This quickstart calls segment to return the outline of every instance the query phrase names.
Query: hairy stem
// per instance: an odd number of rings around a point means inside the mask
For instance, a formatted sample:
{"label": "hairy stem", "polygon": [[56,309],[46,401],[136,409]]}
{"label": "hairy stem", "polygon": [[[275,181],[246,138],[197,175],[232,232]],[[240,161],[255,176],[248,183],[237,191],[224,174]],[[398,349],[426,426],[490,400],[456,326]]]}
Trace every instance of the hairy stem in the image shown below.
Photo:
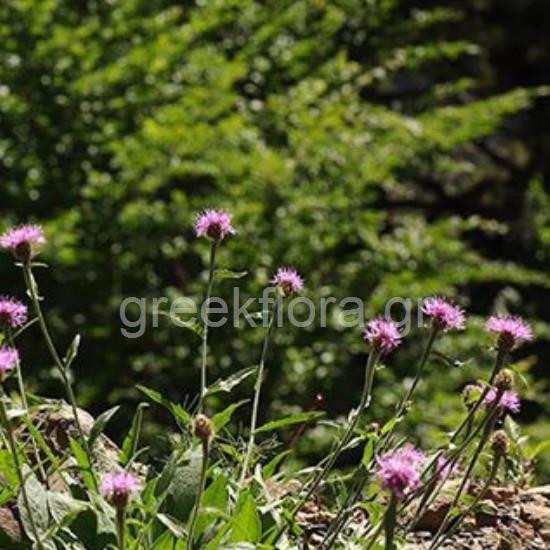
{"label": "hairy stem", "polygon": [[[408,402],[412,397],[415,390],[419,382],[439,331],[432,327],[429,338],[421,358],[413,383],[400,403],[397,410],[396,418],[401,417],[406,411]],[[334,528],[330,528],[327,534],[327,548],[331,547],[335,540],[337,535],[345,525],[348,516],[356,501],[359,497],[367,481],[368,477],[364,472],[359,481],[357,490],[354,493],[353,498],[347,500],[337,515],[337,524]],[[386,434],[380,446],[380,452],[384,452],[390,441],[396,425]],[[361,475],[361,471],[364,470],[363,465],[359,465],[357,474]]]}
{"label": "hairy stem", "polygon": [[[485,415],[481,421],[477,426],[469,435],[467,439],[462,442],[460,446],[455,449],[446,456],[448,466],[446,474],[439,481],[438,487],[432,491],[432,485],[440,476],[439,472],[435,471],[422,485],[419,489],[410,494],[404,502],[400,510],[401,512],[417,498],[426,491],[431,491],[431,495],[423,507],[418,508],[410,524],[414,525],[425,508],[429,506],[441,491],[451,472],[458,461],[462,453],[470,444],[491,418],[494,412],[492,407]],[[436,453],[435,457],[430,462],[424,469],[421,476],[424,477],[428,471],[432,470],[437,459],[440,453]]]}
{"label": "hairy stem", "polygon": [[92,465],[93,464],[91,452],[87,439],[82,428],[78,413],[78,409],[70,378],[70,375],[56,348],[52,338],[44,315],[42,311],[37,285],[33,275],[31,266],[28,262],[23,265],[23,271],[25,283],[29,294],[46,344],[51,356],[64,384],[68,400],[71,407],[81,444],[87,456],[90,467],[91,474],[97,490],[97,480]]}
{"label": "hairy stem", "polygon": [[390,500],[385,516],[384,522],[385,538],[385,550],[394,550],[395,546],[393,541],[394,541],[397,511],[397,500],[396,496],[392,493]]}
{"label": "hairy stem", "polygon": [[119,550],[125,550],[125,529],[126,511],[126,507],[120,506],[122,507],[117,507],[116,514],[116,520],[117,538],[118,546]]}
{"label": "hairy stem", "polygon": [[481,490],[467,509],[454,519],[448,530],[442,538],[433,548],[433,550],[438,548],[451,536],[455,533],[462,522],[476,507],[483,498],[492,484],[496,476],[500,462],[501,456],[500,454],[494,454],[490,473]]}
{"label": "hairy stem", "polygon": [[274,325],[274,321],[277,315],[278,305],[281,298],[277,297],[275,303],[271,316],[269,320],[266,334],[264,338],[255,386],[254,396],[251,416],[250,431],[248,443],[240,477],[239,486],[242,487],[247,473],[255,442],[255,433],[257,425],[257,421],[261,391],[264,375],[265,362],[269,347],[272,332]]}
{"label": "hairy stem", "polygon": [[209,455],[209,443],[206,438],[202,440],[202,462],[199,489],[193,511],[190,519],[188,531],[187,550],[193,550],[193,545],[194,533],[200,510],[201,499],[205,489]]}
{"label": "hairy stem", "polygon": [[359,419],[361,415],[370,405],[374,376],[376,365],[380,356],[380,351],[372,350],[369,355],[365,370],[365,381],[359,405],[343,436],[321,470],[317,474],[310,485],[306,493],[291,511],[289,517],[283,526],[279,530],[273,542],[274,544],[280,538],[303,505],[310,499],[323,480],[333,467],[340,455],[349,442],[357,425]]}
{"label": "hairy stem", "polygon": [[[25,415],[29,424],[32,424],[28,403],[26,395],[26,390],[22,373],[20,360],[18,359],[16,363],[16,374],[21,402],[25,411]],[[37,444],[32,434],[29,434],[34,455],[40,476],[41,480],[46,483],[48,483],[48,478],[42,462]],[[13,335],[8,328],[5,333],[7,343],[10,347],[15,348]]]}
{"label": "hairy stem", "polygon": [[[420,380],[428,358],[433,347],[436,338],[439,333],[438,329],[432,328],[430,332],[430,335],[414,379],[409,389],[401,402],[396,416],[401,418],[407,407],[408,403],[411,399],[416,388]],[[387,435],[386,440],[389,439]]]}
{"label": "hairy stem", "polygon": [[212,292],[215,270],[215,261],[218,241],[212,240],[210,248],[209,267],[209,271],[207,289],[205,302],[207,306],[206,313],[206,319],[203,319],[203,327],[201,351],[201,387],[198,408],[199,413],[203,413],[204,401],[207,391],[207,365],[208,343],[208,308]]}
{"label": "hairy stem", "polygon": [[[457,505],[467,484],[480,455],[486,444],[494,427],[495,422],[498,417],[498,405],[500,398],[498,395],[497,398],[485,425],[485,428],[477,447],[472,457],[459,487],[454,497],[450,507],[434,538],[434,542],[435,544],[440,536],[446,531],[449,526],[448,515]],[[430,550],[436,547],[432,544]]]}
{"label": "hairy stem", "polygon": [[488,385],[484,388],[479,398],[471,408],[462,422],[454,432],[450,439],[449,443],[453,443],[464,428],[468,428],[475,414],[483,402],[493,383],[496,376],[504,366],[506,359],[506,352],[499,347],[490,377],[488,381]]}
{"label": "hairy stem", "polygon": [[43,547],[33,514],[33,510],[30,504],[30,500],[27,491],[21,463],[17,449],[17,446],[13,431],[13,428],[4,403],[4,393],[0,388],[0,420],[7,434],[8,443],[9,445],[20,486],[21,492],[28,516],[31,529],[37,545],[39,549],[43,549]]}

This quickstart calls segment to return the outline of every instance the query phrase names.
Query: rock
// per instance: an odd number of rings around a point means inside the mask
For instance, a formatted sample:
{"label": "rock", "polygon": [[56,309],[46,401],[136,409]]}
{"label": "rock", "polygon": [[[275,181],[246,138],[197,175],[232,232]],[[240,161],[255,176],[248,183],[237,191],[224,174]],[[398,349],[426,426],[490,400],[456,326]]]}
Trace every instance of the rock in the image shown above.
{"label": "rock", "polygon": [[508,485],[506,486],[493,486],[488,489],[484,497],[484,499],[493,501],[494,503],[499,504],[508,501],[514,497],[518,493],[518,489],[512,485]]}
{"label": "rock", "polygon": [[[56,456],[61,457],[65,455],[69,445],[69,437],[78,441],[79,434],[71,407],[65,401],[51,401],[36,408],[31,415],[31,420],[36,428],[40,431],[50,448]],[[102,433],[94,444],[93,459],[95,468],[100,474],[118,469],[118,455],[120,451],[116,444]],[[88,436],[95,422],[93,416],[83,409],[78,409],[77,412],[80,424],[85,435]],[[144,465],[136,462],[132,467],[132,473],[142,479],[146,478],[147,470]],[[28,439],[29,435],[25,426],[21,424],[16,431],[16,435],[20,441]],[[59,478],[52,481],[56,486],[56,490],[63,490],[63,483]],[[28,453],[29,461],[33,460],[33,453]]]}
{"label": "rock", "polygon": [[10,542],[15,543],[20,542],[22,533],[21,532],[20,526],[14,514],[8,506],[0,508],[0,544],[2,541],[2,537],[1,532],[3,532]]}
{"label": "rock", "polygon": [[522,519],[533,526],[545,542],[550,542],[550,508],[546,506],[542,506],[535,503],[522,504],[521,511],[521,515]]}
{"label": "rock", "polygon": [[546,499],[550,500],[550,485],[546,485],[542,486],[528,489],[523,492],[527,495],[536,495],[544,497]]}

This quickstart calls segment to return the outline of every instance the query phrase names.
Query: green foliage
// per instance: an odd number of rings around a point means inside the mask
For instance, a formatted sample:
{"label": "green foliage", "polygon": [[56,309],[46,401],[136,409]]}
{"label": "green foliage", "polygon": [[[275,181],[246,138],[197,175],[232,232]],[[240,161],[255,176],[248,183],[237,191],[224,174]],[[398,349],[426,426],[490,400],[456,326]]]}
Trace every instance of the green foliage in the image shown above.
{"label": "green foliage", "polygon": [[[130,0],[85,2],[13,0],[0,5],[0,36],[6,61],[0,65],[0,146],[2,206],[6,224],[33,218],[45,224],[50,242],[46,259],[55,269],[43,270],[45,307],[54,313],[55,326],[74,360],[78,339],[69,344],[76,330],[83,335],[82,349],[73,366],[79,397],[97,413],[118,402],[137,403],[142,393],[169,411],[183,434],[192,420],[183,403],[195,397],[199,378],[198,325],[187,324],[188,331],[162,321],[135,341],[120,335],[119,305],[126,296],[202,298],[208,249],[193,238],[191,227],[195,213],[206,206],[225,206],[233,212],[238,235],[220,250],[215,292],[229,299],[234,284],[245,298],[258,296],[278,264],[294,264],[305,276],[309,298],[357,296],[367,301],[369,316],[380,313],[394,295],[417,299],[434,292],[456,297],[472,311],[473,320],[467,336],[438,343],[438,351],[455,357],[457,367],[433,359],[419,393],[423,407],[415,407],[400,429],[429,446],[442,442],[442,432],[455,424],[462,408],[458,392],[465,382],[487,373],[488,357],[479,317],[491,310],[520,311],[535,321],[540,343],[536,355],[516,365],[535,389],[527,390],[529,431],[538,443],[550,438],[543,416],[548,415],[547,378],[541,374],[547,361],[550,228],[550,201],[539,142],[527,137],[547,89],[499,76],[485,22],[480,32],[476,1],[422,8],[408,1],[224,0],[191,3],[166,0]],[[265,430],[278,426],[268,422],[306,410],[319,392],[330,417],[347,413],[358,391],[365,350],[358,330],[348,330],[331,314],[328,326],[285,330],[271,356],[261,415]],[[252,368],[235,373],[256,362],[263,331],[242,326],[212,329],[209,371],[221,383],[211,388],[208,404],[218,415],[218,428],[245,411],[232,404],[249,397]],[[422,344],[417,336],[390,367],[379,372],[380,398],[374,401],[368,417],[384,426],[410,377]],[[168,515],[182,521],[189,513],[197,481],[196,459],[167,473]],[[42,349],[32,346],[37,326],[20,336],[34,386],[51,395],[60,391]],[[330,426],[319,425],[300,436],[290,465],[299,466],[324,453],[331,443]],[[261,531],[257,509],[250,495],[238,504],[242,520],[226,530],[230,542],[258,542]],[[16,270],[1,263],[2,292],[23,295],[16,283]],[[144,428],[144,438],[152,444],[167,419],[155,411]],[[92,486],[86,457],[76,441],[71,442],[89,490]],[[123,448],[123,464],[128,464],[138,431],[136,423]],[[151,543],[153,548],[173,548],[173,534],[166,532]],[[129,425],[116,418],[111,433],[125,433]],[[78,519],[83,531],[97,533],[82,513]],[[548,477],[548,460],[541,456],[542,478]],[[485,2],[486,10],[504,10],[497,2]],[[513,50],[537,51],[528,45]]]}

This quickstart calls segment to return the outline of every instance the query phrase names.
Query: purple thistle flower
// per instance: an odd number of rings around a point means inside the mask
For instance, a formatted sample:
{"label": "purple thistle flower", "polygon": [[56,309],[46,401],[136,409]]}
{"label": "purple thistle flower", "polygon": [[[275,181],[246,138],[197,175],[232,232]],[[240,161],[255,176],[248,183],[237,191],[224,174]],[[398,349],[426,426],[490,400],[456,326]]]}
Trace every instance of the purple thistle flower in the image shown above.
{"label": "purple thistle flower", "polygon": [[449,301],[441,297],[429,297],[424,300],[422,307],[422,312],[431,318],[434,328],[445,331],[450,330],[460,330],[464,328],[465,322],[465,315],[463,309]]}
{"label": "purple thistle flower", "polygon": [[424,454],[420,451],[409,445],[400,449],[384,454],[378,461],[378,468],[376,475],[381,482],[382,488],[391,491],[397,498],[402,499],[407,491],[416,489],[420,484],[421,467],[425,459]]}
{"label": "purple thistle flower", "polygon": [[303,289],[304,285],[304,280],[293,267],[280,267],[276,274],[270,282],[281,288],[286,295],[296,293]]}
{"label": "purple thistle flower", "polygon": [[4,345],[0,346],[0,383],[6,378],[8,373],[15,368],[19,360],[19,356],[18,351],[14,348]]}
{"label": "purple thistle flower", "polygon": [[519,317],[509,316],[492,316],[485,322],[485,329],[498,335],[498,344],[506,351],[510,351],[523,343],[533,339],[533,335],[532,330],[528,323]]}
{"label": "purple thistle flower", "polygon": [[114,472],[105,474],[102,478],[99,490],[101,495],[118,508],[126,506],[132,495],[140,489],[140,483],[137,477],[125,471],[121,472]]}
{"label": "purple thistle flower", "polygon": [[27,307],[17,300],[11,297],[0,296],[0,327],[8,327],[15,328],[23,325],[27,320]]}
{"label": "purple thistle flower", "polygon": [[40,246],[46,242],[43,229],[37,225],[22,225],[10,229],[0,236],[0,247],[6,249],[10,249],[18,260],[22,261],[26,261],[36,255]]}
{"label": "purple thistle flower", "polygon": [[493,388],[488,391],[483,402],[485,406],[493,405],[499,395],[500,397],[498,405],[502,412],[519,413],[521,406],[521,402],[517,393],[513,391],[506,391],[502,392]]}
{"label": "purple thistle flower", "polygon": [[227,236],[235,234],[235,230],[232,225],[232,219],[230,214],[222,210],[206,209],[198,215],[194,226],[195,232],[198,237],[206,237],[216,241],[221,240]]}
{"label": "purple thistle flower", "polygon": [[368,341],[374,349],[386,354],[391,352],[399,346],[402,338],[398,327],[393,321],[388,321],[381,317],[379,317],[372,320],[368,323],[364,333],[364,339]]}

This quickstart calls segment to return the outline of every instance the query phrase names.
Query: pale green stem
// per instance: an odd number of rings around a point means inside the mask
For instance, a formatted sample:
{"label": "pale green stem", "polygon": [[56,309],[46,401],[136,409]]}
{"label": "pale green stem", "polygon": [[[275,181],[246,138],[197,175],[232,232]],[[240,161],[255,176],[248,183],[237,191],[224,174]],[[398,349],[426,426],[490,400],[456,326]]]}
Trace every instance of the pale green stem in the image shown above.
{"label": "pale green stem", "polygon": [[[405,411],[421,378],[424,369],[436,338],[440,331],[432,327],[429,338],[414,379],[409,389],[401,403],[396,416],[400,417]],[[388,434],[389,436],[393,430]],[[386,438],[387,441],[388,436]]]}
{"label": "pale green stem", "polygon": [[366,547],[365,546],[365,550],[371,550],[371,549],[376,542],[380,534],[385,526],[385,518],[383,518],[379,523],[372,535]]}
{"label": "pale green stem", "polygon": [[208,439],[202,439],[202,462],[199,489],[193,511],[190,519],[188,531],[187,550],[193,550],[193,542],[196,525],[199,516],[201,500],[205,489],[209,454],[209,444]]}
{"label": "pale green stem", "polygon": [[385,537],[385,550],[394,550],[394,538],[396,522],[397,510],[397,500],[396,496],[392,493],[388,507],[386,512],[384,521]]}
{"label": "pale green stem", "polygon": [[[410,400],[419,382],[432,349],[436,338],[440,331],[432,327],[430,335],[419,364],[413,383],[400,403],[397,410],[396,417],[398,418],[407,410],[407,404]],[[351,510],[356,500],[361,493],[368,476],[364,476],[360,482],[359,487],[350,502],[346,501],[337,515],[337,524],[335,529],[330,529],[325,538],[329,543],[327,548],[331,547],[338,533],[344,527],[349,510]],[[395,425],[385,436],[380,446],[382,452],[386,448],[395,429]],[[358,468],[359,470],[363,469],[362,464]]]}
{"label": "pale green stem", "polygon": [[491,374],[487,385],[483,390],[479,398],[471,408],[467,415],[451,437],[449,443],[453,443],[464,428],[467,427],[477,411],[482,404],[494,381],[496,376],[503,367],[506,359],[506,352],[500,348],[498,348],[497,353]]}
{"label": "pale green stem", "polygon": [[262,349],[255,386],[251,418],[249,438],[243,464],[239,483],[239,487],[242,488],[247,473],[255,442],[255,437],[261,392],[261,388],[263,383],[265,363],[276,316],[277,316],[278,304],[282,298],[276,297],[273,309],[268,325],[266,334],[263,342]]}
{"label": "pale green stem", "polygon": [[[440,492],[463,451],[466,449],[491,418],[495,409],[491,407],[475,429],[469,434],[468,438],[461,443],[461,445],[446,456],[448,460],[448,469],[446,474],[440,482],[437,488],[431,494],[429,499],[422,509],[419,506],[411,523],[412,526],[417,521],[424,509],[430,505]],[[413,492],[404,502],[400,510],[401,512],[420,495],[428,489],[439,476],[437,471],[428,478],[418,490]],[[435,456],[425,468],[421,475],[424,476],[429,469],[432,469],[439,454],[438,452]]]}
{"label": "pale green stem", "polygon": [[[28,403],[26,395],[26,390],[22,373],[20,360],[18,359],[16,363],[16,374],[21,401],[22,404],[25,411],[25,415],[29,423],[32,424]],[[33,451],[42,482],[48,483],[48,478],[41,460],[37,444],[32,434],[29,434]],[[12,332],[8,328],[5,333],[6,339],[10,347],[15,348]]]}
{"label": "pale green stem", "polygon": [[116,518],[117,538],[118,546],[119,550],[125,550],[126,547],[125,542],[125,531],[126,509],[124,506],[121,506],[116,508]]}
{"label": "pale green stem", "polygon": [[203,327],[201,351],[201,385],[198,409],[198,413],[203,413],[204,401],[207,391],[207,370],[208,348],[208,311],[210,299],[211,297],[215,271],[215,261],[218,241],[212,239],[210,248],[209,267],[209,271],[207,289],[205,301],[207,305],[206,314],[206,319],[203,319]]}
{"label": "pale green stem", "polygon": [[347,428],[342,438],[324,466],[318,473],[314,479],[305,495],[292,510],[284,525],[280,528],[272,542],[273,544],[278,541],[298,512],[306,502],[310,499],[326,476],[330,471],[349,442],[357,425],[358,421],[362,414],[370,405],[375,368],[381,353],[376,350],[372,350],[369,355],[365,371],[365,381],[359,406]]}
{"label": "pale green stem", "polygon": [[[489,413],[472,433],[472,427],[475,414],[482,404],[492,385],[496,376],[500,371],[504,365],[507,353],[502,348],[498,348],[494,364],[487,386],[483,390],[480,396],[473,406],[471,407],[463,421],[450,438],[448,445],[452,444],[466,426],[467,431],[464,440],[458,449],[456,449],[449,455],[452,461],[449,470],[450,471],[458,459],[462,451],[466,448],[488,419]],[[410,498],[405,503],[405,508],[415,498],[425,490],[430,485],[437,475],[436,473]],[[431,470],[437,460],[440,453],[436,454],[425,467],[422,473],[422,477]],[[441,490],[446,480],[446,478],[439,484],[439,488],[434,491],[433,495],[428,504],[434,500]],[[416,517],[419,517],[417,512]]]}
{"label": "pale green stem", "polygon": [[78,409],[69,374],[62,359],[58,353],[52,338],[44,315],[41,308],[37,285],[32,273],[31,265],[28,263],[23,264],[23,272],[25,281],[45,342],[56,367],[62,379],[73,415],[79,436],[81,444],[87,456],[90,466],[90,470],[96,489],[97,487],[97,481],[93,467],[92,455],[79,418]]}
{"label": "pale green stem", "polygon": [[28,516],[31,529],[36,542],[39,548],[42,549],[43,547],[33,514],[33,509],[31,506],[29,497],[27,491],[21,463],[17,449],[16,441],[13,432],[13,428],[4,403],[4,395],[3,390],[0,389],[0,420],[6,431],[9,445],[20,486],[21,492]]}
{"label": "pale green stem", "polygon": [[501,455],[496,453],[493,457],[493,461],[490,473],[483,487],[474,500],[466,510],[454,519],[452,524],[442,538],[432,549],[435,550],[441,546],[448,538],[454,534],[462,522],[475,508],[485,495],[493,482],[496,476],[500,462]]}
{"label": "pale green stem", "polygon": [[[455,507],[458,503],[466,486],[479,457],[485,446],[489,438],[492,431],[498,415],[498,405],[500,398],[498,394],[490,416],[487,420],[484,431],[481,437],[477,447],[472,457],[459,487],[454,497],[450,507],[441,524],[434,538],[434,543],[442,535],[449,526],[448,515]],[[433,544],[429,550],[433,550]]]}

